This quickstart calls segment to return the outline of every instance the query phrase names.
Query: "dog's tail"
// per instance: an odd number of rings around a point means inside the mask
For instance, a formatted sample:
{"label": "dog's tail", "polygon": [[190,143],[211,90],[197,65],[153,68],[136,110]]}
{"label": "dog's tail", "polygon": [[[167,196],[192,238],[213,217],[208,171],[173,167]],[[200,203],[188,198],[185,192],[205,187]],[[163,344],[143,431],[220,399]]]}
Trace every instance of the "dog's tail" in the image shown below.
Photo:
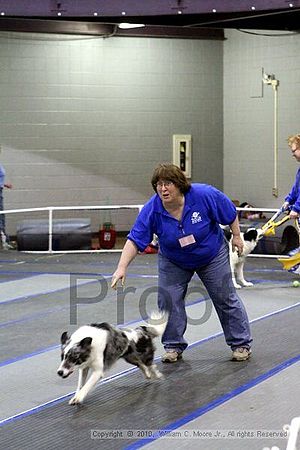
{"label": "dog's tail", "polygon": [[146,328],[148,333],[153,337],[157,337],[162,336],[164,332],[167,325],[169,315],[168,312],[164,311],[156,311],[151,313],[147,323],[144,328]]}

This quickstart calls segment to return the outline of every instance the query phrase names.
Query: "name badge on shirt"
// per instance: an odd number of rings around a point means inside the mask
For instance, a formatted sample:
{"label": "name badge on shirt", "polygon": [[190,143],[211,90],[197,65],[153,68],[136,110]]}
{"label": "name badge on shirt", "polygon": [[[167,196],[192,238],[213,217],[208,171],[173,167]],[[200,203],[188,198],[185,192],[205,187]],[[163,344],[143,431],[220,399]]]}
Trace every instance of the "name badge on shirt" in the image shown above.
{"label": "name badge on shirt", "polygon": [[179,239],[179,242],[181,247],[185,247],[192,244],[196,242],[194,236],[192,235],[187,235],[189,236],[185,236]]}

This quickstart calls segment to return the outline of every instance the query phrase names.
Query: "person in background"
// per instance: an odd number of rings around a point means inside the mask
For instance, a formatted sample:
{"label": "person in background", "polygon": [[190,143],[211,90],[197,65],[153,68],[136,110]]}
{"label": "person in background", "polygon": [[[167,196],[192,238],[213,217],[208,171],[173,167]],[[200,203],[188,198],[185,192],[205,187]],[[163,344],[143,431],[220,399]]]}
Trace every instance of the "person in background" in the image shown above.
{"label": "person in background", "polygon": [[[9,182],[5,182],[5,171],[4,167],[0,164],[0,211],[4,211],[4,205],[3,192],[4,188],[12,189],[12,184]],[[9,246],[8,241],[7,234],[6,236],[5,220],[5,216],[4,214],[0,214],[0,232],[1,236],[0,243],[1,243],[3,248],[5,248]]]}
{"label": "person in background", "polygon": [[[249,220],[264,219],[267,217],[262,213],[264,212],[248,211],[244,210],[239,212],[239,219],[243,219],[242,218]],[[240,205],[238,205],[242,208],[253,208],[255,207],[251,205],[246,202],[244,202]]]}
{"label": "person in background", "polygon": [[[289,194],[286,196],[285,201],[282,206],[282,210],[286,210],[287,208],[291,209],[289,215],[291,219],[295,219],[300,217],[300,169],[299,167],[296,176],[295,181]],[[292,156],[297,160],[295,161],[300,162],[300,133],[289,137],[287,141],[289,146],[291,148]]]}
{"label": "person in background", "polygon": [[195,272],[206,288],[217,312],[227,343],[232,348],[232,360],[243,361],[250,357],[252,339],[246,310],[233,285],[229,260],[229,247],[220,225],[229,225],[233,234],[232,246],[241,254],[243,250],[243,242],[241,238],[236,207],[226,195],[210,185],[189,182],[180,168],[172,164],[160,164],[154,171],[151,182],[155,195],[151,197],[140,212],[124,246],[117,268],[112,277],[112,287],[116,289],[119,279],[124,284],[128,266],[138,253],[143,251],[151,241],[153,234],[157,235],[159,242],[158,265],[158,309],[169,312],[168,323],[162,341],[166,352],[162,358],[163,362],[173,363],[179,360],[188,344],[184,337],[187,324],[187,317],[185,309],[185,298],[189,283]]}

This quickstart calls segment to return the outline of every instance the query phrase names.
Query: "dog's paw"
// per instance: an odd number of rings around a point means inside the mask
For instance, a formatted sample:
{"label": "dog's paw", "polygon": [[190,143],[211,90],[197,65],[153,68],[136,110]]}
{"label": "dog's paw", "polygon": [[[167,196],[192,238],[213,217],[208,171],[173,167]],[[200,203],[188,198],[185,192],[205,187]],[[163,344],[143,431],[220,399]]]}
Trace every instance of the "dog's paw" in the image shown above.
{"label": "dog's paw", "polygon": [[83,399],[83,397],[78,394],[71,398],[70,402],[69,400],[69,405],[80,405],[82,403]]}
{"label": "dog's paw", "polygon": [[236,289],[240,289],[241,287],[237,282],[235,278],[232,278],[232,282],[235,288]]}
{"label": "dog's paw", "polygon": [[153,365],[151,369],[151,379],[163,379],[164,377],[164,375],[158,370],[156,365]]}
{"label": "dog's paw", "polygon": [[145,369],[144,367],[143,374],[144,372],[144,377],[147,379],[151,379],[152,375],[152,373],[150,369],[146,367]]}
{"label": "dog's paw", "polygon": [[163,379],[165,378],[163,374],[158,371],[158,374],[157,372],[150,374],[152,375],[148,378],[147,379],[147,380],[152,381],[156,380]]}
{"label": "dog's paw", "polygon": [[243,287],[249,287],[253,286],[253,283],[251,282],[243,281],[242,283]]}
{"label": "dog's paw", "polygon": [[157,370],[155,373],[154,377],[152,378],[157,379],[164,379],[164,375],[159,371]]}
{"label": "dog's paw", "polygon": [[72,397],[69,401],[69,405],[75,405],[76,403],[76,396]]}

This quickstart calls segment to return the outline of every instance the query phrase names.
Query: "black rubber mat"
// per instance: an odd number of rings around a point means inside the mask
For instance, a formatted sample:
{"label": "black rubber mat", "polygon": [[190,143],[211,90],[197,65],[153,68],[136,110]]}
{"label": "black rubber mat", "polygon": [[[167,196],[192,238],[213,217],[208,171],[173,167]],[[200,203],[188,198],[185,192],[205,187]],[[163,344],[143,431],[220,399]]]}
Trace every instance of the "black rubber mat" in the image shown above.
{"label": "black rubber mat", "polygon": [[[299,355],[300,330],[299,323],[299,308],[293,308],[255,322],[252,326],[254,340],[253,355],[250,361],[239,363],[230,361],[230,352],[225,345],[223,336],[216,337],[193,347],[185,352],[183,360],[175,364],[158,364],[160,370],[164,373],[165,379],[152,382],[145,381],[138,370],[125,376],[97,386],[81,407],[68,406],[68,399],[8,423],[1,428],[1,444],[3,448],[30,449],[52,449],[56,448],[73,449],[121,449],[137,440],[127,439],[91,439],[91,430],[153,430],[167,428],[169,424],[223,396],[269,371],[288,360]],[[30,389],[34,397],[34,372]],[[74,389],[78,379],[74,378]]]}
{"label": "black rubber mat", "polygon": [[[45,291],[32,295],[28,294],[19,300],[1,303],[0,340],[7,344],[0,346],[0,364],[15,359],[58,345],[61,333],[66,330],[73,331],[70,325],[70,289],[66,283],[65,289],[60,289],[47,292],[47,280],[45,276]],[[3,265],[0,269],[0,278],[4,277],[3,281],[12,281],[10,277],[14,276],[19,279],[29,276],[28,285],[35,287],[35,275],[69,274],[73,276],[81,275],[93,278],[100,274],[108,274],[114,271],[119,258],[119,254],[57,255],[34,255],[17,252],[5,252],[6,262],[2,260]],[[117,314],[116,292],[109,287],[109,278],[107,293],[101,301],[91,304],[79,304],[77,310],[77,323],[81,325],[86,323],[107,321],[114,324],[119,323],[127,323],[141,318],[141,304],[139,300],[146,288],[157,286],[157,268],[156,255],[139,255],[131,265],[127,278],[126,288],[134,290],[126,296],[124,311]],[[293,295],[297,302],[297,290],[287,293],[295,276],[284,270],[277,270],[280,263],[270,260],[266,262],[256,258],[247,258],[246,269],[250,269],[250,273],[246,273],[246,279],[254,281],[255,285],[252,289],[253,295],[263,295],[254,291],[263,289],[264,299],[273,298],[276,294],[280,296]],[[95,288],[98,284],[96,280],[94,284],[86,284],[83,290],[83,297],[89,298],[95,296]],[[208,296],[204,288],[201,294],[188,295],[187,304],[198,297]],[[151,299],[153,300],[153,308],[156,309],[156,300],[154,294],[147,302],[147,311],[151,311]],[[196,276],[191,282],[189,288],[199,288],[199,281]],[[267,280],[273,280],[271,287],[263,282]],[[5,292],[5,284],[0,284],[3,296]],[[277,284],[279,279],[284,284]],[[279,285],[284,291],[278,289]],[[242,299],[245,291],[241,293]],[[21,290],[18,295],[23,295]],[[143,278],[147,274],[149,278]],[[279,297],[278,303],[281,305]],[[24,335],[24,339],[19,338]],[[11,258],[11,264],[8,259]]]}

